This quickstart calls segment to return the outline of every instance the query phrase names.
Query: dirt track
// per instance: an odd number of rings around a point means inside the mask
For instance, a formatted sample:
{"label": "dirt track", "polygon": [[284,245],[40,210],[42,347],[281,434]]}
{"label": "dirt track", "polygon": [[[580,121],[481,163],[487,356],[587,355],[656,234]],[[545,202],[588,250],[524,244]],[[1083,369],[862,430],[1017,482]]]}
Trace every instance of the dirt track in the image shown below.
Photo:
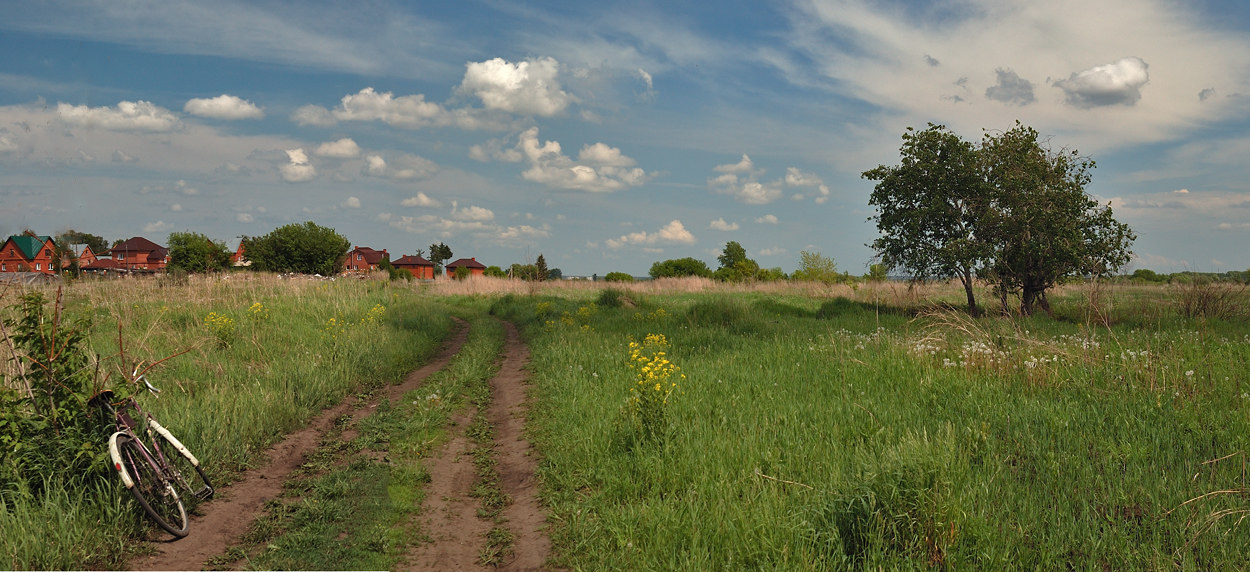
{"label": "dirt track", "polygon": [[[370,402],[359,407],[352,397],[325,411],[304,428],[290,435],[267,452],[269,460],[263,467],[248,471],[229,487],[219,488],[216,499],[201,506],[202,516],[192,517],[192,533],[184,539],[153,544],[158,554],[130,561],[131,568],[143,570],[202,569],[208,559],[221,554],[245,532],[251,523],[263,513],[266,500],[278,497],[289,474],[301,466],[306,455],[315,449],[334,419],[346,414],[364,415],[384,399],[394,400],[406,392],[419,387],[428,376],[446,366],[467,340],[468,327],[462,324],[429,364],[409,374],[401,384],[384,388]],[[491,382],[493,398],[487,417],[495,427],[495,448],[504,492],[514,501],[502,514],[515,538],[514,556],[504,562],[501,569],[528,570],[541,568],[550,550],[550,542],[541,530],[545,517],[537,501],[534,474],[536,460],[530,454],[531,446],[522,437],[525,383],[524,366],[528,360],[528,350],[511,324],[505,324],[508,339],[500,370]],[[432,477],[420,519],[422,528],[429,533],[434,542],[420,546],[410,554],[406,566],[413,569],[478,569],[477,559],[492,524],[477,518],[477,500],[467,496],[474,479],[474,467],[466,452],[470,445],[463,431],[474,411],[462,413],[450,427],[455,433],[437,457],[424,460]]]}

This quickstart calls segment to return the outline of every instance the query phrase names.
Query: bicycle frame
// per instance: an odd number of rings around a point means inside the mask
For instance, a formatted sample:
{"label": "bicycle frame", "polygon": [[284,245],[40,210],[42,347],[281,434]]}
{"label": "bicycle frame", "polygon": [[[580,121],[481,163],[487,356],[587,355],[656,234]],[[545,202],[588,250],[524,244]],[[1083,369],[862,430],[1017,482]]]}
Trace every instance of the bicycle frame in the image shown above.
{"label": "bicycle frame", "polygon": [[[115,468],[119,474],[125,487],[129,489],[135,484],[131,477],[122,467],[122,460],[117,443],[119,435],[127,435],[139,444],[146,461],[160,474],[168,478],[172,476],[167,468],[169,463],[160,447],[160,440],[155,438],[154,432],[166,438],[175,448],[178,454],[185,456],[193,466],[199,466],[199,461],[181,442],[149,414],[142,410],[133,398],[128,398],[123,404],[121,409],[114,408],[112,404],[107,405],[121,428],[109,438],[109,452]],[[143,440],[139,439],[135,431],[137,424],[132,417],[127,414],[126,410],[132,410],[146,421],[146,433],[155,455]]]}

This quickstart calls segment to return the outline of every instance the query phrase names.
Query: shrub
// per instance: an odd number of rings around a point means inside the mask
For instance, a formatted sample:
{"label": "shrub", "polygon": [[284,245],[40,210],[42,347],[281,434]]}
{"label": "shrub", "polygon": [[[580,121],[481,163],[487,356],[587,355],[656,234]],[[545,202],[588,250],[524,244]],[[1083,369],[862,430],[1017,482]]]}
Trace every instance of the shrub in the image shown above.
{"label": "shrub", "polygon": [[1204,278],[1198,278],[1187,282],[1178,283],[1177,307],[1182,315],[1189,318],[1205,317],[1225,319],[1247,315],[1248,304],[1246,294],[1247,285],[1214,282]]}
{"label": "shrub", "polygon": [[604,276],[604,280],[610,282],[634,282],[635,280],[632,275],[622,272],[610,272]]}

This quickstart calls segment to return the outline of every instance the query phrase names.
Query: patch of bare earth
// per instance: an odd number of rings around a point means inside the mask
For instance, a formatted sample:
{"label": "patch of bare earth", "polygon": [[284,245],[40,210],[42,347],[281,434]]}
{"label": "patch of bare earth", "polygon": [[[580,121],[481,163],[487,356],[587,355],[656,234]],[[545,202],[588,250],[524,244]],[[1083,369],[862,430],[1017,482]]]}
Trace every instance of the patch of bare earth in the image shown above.
{"label": "patch of bare earth", "polygon": [[[510,552],[498,568],[502,570],[542,570],[550,552],[550,541],[543,531],[546,517],[538,501],[538,484],[535,478],[537,462],[530,444],[524,437],[526,378],[524,367],[529,361],[529,353],[513,324],[505,323],[507,335],[504,356],[498,373],[491,379],[492,401],[486,415],[494,430],[495,454],[502,492],[513,500],[501,513],[502,526],[508,529],[514,539]],[[422,529],[430,532],[430,543],[421,545],[407,557],[407,566],[412,570],[487,570],[479,562],[479,557],[487,543],[486,535],[495,523],[478,517],[479,500],[470,496],[475,478],[475,469],[470,452],[474,444],[464,433],[475,411],[469,411],[456,419],[454,436],[439,455],[426,461],[431,480],[422,514]]]}
{"label": "patch of bare earth", "polygon": [[283,484],[291,473],[302,465],[307,454],[317,447],[323,434],[330,429],[335,419],[345,415],[353,415],[353,411],[369,412],[384,400],[395,400],[405,393],[420,386],[426,378],[446,366],[467,340],[468,328],[461,322],[456,331],[430,363],[410,373],[401,384],[381,388],[366,405],[361,406],[354,397],[349,397],[337,405],[324,411],[306,427],[293,433],[267,451],[268,461],[261,467],[245,472],[238,481],[218,489],[215,499],[200,506],[201,515],[192,517],[190,535],[180,540],[154,543],[155,554],[138,558],[128,564],[135,570],[199,570],[211,558],[221,554],[247,531],[252,522],[264,513],[265,502],[281,495]]}

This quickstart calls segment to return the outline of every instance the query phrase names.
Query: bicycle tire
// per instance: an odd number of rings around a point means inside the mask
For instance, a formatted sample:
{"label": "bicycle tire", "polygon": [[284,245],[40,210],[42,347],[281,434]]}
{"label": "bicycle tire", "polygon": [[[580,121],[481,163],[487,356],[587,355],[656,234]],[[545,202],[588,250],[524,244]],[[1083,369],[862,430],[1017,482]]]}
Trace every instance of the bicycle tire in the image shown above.
{"label": "bicycle tire", "polygon": [[[214,492],[214,488],[204,471],[200,462],[192,462],[193,455],[178,448],[179,443],[164,433],[159,433],[154,437],[157,441],[156,445],[164,459],[169,469],[169,476],[176,485],[180,493],[185,492],[186,501],[194,505],[199,501],[209,500]],[[184,494],[179,496],[184,499]]]}
{"label": "bicycle tire", "polygon": [[179,538],[185,537],[189,531],[189,522],[185,508],[173,485],[160,474],[144,457],[140,445],[129,435],[122,434],[117,436],[117,447],[120,457],[119,470],[125,471],[134,484],[130,489],[131,494],[152,520],[158,524],[161,528]]}

